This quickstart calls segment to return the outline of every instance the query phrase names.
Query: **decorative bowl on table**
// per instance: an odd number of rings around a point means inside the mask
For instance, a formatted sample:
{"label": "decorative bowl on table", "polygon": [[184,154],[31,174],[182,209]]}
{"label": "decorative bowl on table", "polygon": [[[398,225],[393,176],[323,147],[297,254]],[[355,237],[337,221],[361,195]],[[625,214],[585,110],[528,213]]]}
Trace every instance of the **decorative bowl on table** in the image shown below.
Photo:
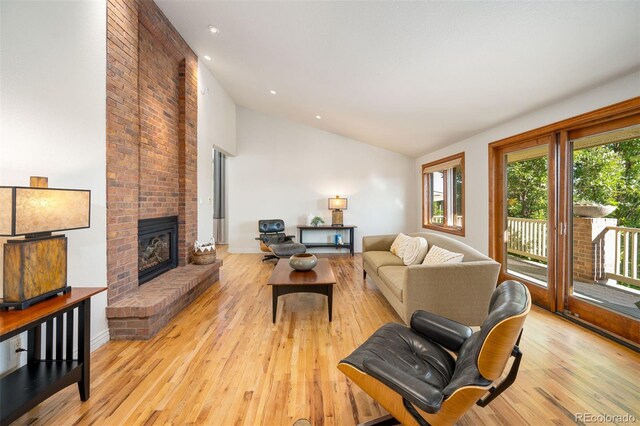
{"label": "decorative bowl on table", "polygon": [[298,271],[308,271],[314,268],[317,264],[317,258],[315,255],[308,253],[302,253],[300,254],[296,254],[291,256],[289,260],[289,265],[294,269]]}

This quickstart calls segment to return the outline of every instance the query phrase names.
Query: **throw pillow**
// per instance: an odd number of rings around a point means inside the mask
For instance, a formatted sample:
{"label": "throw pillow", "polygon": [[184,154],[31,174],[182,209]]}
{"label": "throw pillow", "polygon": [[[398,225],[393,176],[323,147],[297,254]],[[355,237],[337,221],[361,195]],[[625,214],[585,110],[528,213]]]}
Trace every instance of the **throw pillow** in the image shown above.
{"label": "throw pillow", "polygon": [[410,239],[405,245],[405,250],[402,258],[405,265],[414,265],[422,263],[428,251],[428,244],[427,240],[421,237],[416,237]]}
{"label": "throw pillow", "polygon": [[404,248],[405,245],[411,237],[408,236],[400,232],[392,244],[390,250],[392,253],[401,258],[402,258],[404,253],[405,247]]}
{"label": "throw pillow", "polygon": [[448,264],[461,263],[464,255],[460,253],[451,252],[445,249],[441,248],[433,245],[425,257],[422,264],[427,265]]}

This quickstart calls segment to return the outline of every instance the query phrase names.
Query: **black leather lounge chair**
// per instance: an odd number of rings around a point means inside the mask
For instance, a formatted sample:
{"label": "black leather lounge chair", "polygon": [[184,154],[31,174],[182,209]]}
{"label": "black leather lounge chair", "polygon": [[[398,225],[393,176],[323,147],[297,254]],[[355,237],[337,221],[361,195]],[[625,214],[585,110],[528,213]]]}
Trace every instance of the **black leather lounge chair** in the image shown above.
{"label": "black leather lounge chair", "polygon": [[[339,363],[338,368],[388,411],[390,415],[368,424],[439,425],[455,424],[475,403],[483,407],[494,399],[514,382],[522,355],[518,347],[523,325],[531,305],[531,297],[526,287],[517,281],[507,281],[497,287],[492,296],[488,316],[483,323],[480,330],[475,332],[465,325],[424,311],[416,311],[412,316],[409,327],[396,323],[389,323],[380,328],[363,344]],[[501,377],[511,355],[514,360],[507,376],[496,387],[492,384]]]}
{"label": "black leather lounge chair", "polygon": [[255,239],[260,241],[260,249],[271,254],[263,256],[263,261],[272,259],[276,259],[306,252],[306,247],[302,244],[294,242],[295,236],[284,234],[285,228],[284,221],[280,219],[271,219],[269,220],[259,220],[258,224],[260,236]]}

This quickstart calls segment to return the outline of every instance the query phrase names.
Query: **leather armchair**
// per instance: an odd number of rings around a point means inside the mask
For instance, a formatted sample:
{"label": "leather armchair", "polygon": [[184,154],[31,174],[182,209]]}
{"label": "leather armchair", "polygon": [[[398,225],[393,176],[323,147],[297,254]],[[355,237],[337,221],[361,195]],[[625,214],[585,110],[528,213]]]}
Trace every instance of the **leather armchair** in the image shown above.
{"label": "leather armchair", "polygon": [[271,219],[267,220],[259,220],[258,225],[260,236],[255,239],[259,241],[261,251],[271,253],[263,256],[263,261],[273,259],[277,259],[283,257],[288,257],[292,255],[306,252],[306,247],[302,244],[294,242],[295,235],[285,235],[285,225],[283,220],[279,219]]}
{"label": "leather armchair", "polygon": [[[389,323],[380,328],[364,343],[339,363],[338,368],[388,411],[391,415],[380,420],[386,424],[400,423],[409,425],[454,424],[476,403],[484,407],[510,386],[515,381],[522,354],[518,347],[523,325],[531,306],[531,297],[526,287],[517,281],[507,281],[497,287],[491,298],[488,317],[475,333],[467,326],[425,311],[416,311],[412,316],[409,327],[396,323]],[[500,383],[493,387],[494,382],[502,376],[508,361],[512,355],[515,359],[508,374]]]}

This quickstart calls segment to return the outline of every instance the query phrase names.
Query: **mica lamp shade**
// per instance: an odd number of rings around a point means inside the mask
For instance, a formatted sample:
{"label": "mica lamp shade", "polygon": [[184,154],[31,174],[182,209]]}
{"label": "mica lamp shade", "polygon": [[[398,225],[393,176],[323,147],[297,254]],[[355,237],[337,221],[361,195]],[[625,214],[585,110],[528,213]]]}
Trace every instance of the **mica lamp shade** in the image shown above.
{"label": "mica lamp shade", "polygon": [[90,210],[91,198],[89,190],[82,190],[47,188],[17,187],[6,187],[0,187],[0,236],[15,236],[40,234],[66,230],[89,228],[90,224]]}
{"label": "mica lamp shade", "polygon": [[331,210],[343,210],[347,209],[347,199],[345,198],[341,198],[338,196],[334,197],[336,198],[329,198],[328,201],[328,208]]}

